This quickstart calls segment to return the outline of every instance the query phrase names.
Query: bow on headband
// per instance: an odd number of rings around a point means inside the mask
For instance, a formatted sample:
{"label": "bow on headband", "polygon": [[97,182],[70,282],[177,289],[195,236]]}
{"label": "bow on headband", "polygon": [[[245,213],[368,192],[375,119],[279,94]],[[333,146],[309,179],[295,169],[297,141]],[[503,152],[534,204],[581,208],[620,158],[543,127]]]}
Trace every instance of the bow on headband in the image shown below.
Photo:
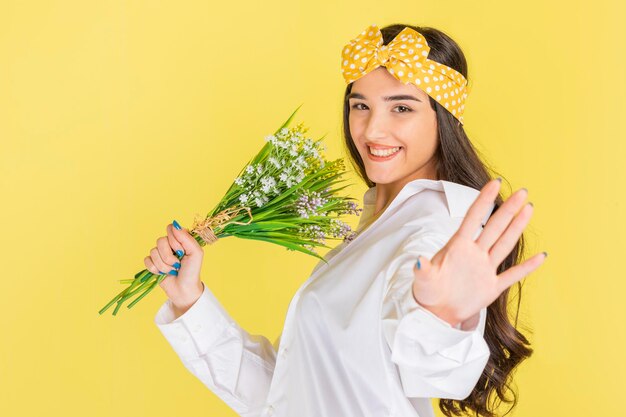
{"label": "bow on headband", "polygon": [[383,45],[383,39],[382,34],[376,25],[372,25],[344,46],[342,54],[342,74],[348,84],[367,74],[377,68],[383,66],[400,81],[405,84],[412,83],[425,92],[445,108],[463,124],[464,103],[469,91],[466,79],[461,73],[447,66],[427,58],[430,48],[422,34],[406,26],[388,45]]}

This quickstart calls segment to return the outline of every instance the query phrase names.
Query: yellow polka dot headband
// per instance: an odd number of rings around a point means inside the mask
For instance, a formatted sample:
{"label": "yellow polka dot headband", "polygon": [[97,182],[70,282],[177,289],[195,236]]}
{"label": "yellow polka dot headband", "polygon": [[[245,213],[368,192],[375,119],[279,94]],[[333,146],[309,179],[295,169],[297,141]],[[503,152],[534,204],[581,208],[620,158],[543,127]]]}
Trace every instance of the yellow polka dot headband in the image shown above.
{"label": "yellow polka dot headband", "polygon": [[406,26],[388,45],[383,45],[383,39],[382,34],[376,25],[371,25],[343,47],[342,56],[342,72],[345,79],[348,84],[367,74],[380,66],[386,67],[391,74],[405,84],[412,83],[425,92],[445,108],[463,124],[464,103],[469,92],[467,80],[461,73],[447,66],[427,58],[430,50],[426,40],[420,33]]}

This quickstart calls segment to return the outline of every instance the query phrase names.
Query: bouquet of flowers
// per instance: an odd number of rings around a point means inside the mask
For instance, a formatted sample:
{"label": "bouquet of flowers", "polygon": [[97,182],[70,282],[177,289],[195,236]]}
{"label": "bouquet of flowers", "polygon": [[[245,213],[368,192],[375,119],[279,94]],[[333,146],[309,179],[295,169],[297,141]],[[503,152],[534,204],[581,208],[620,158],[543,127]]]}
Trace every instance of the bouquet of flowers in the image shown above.
{"label": "bouquet of flowers", "polygon": [[[343,159],[327,161],[323,154],[322,138],[315,141],[304,136],[307,130],[301,122],[294,128],[287,128],[300,106],[275,133],[266,137],[264,146],[252,160],[243,168],[219,203],[203,219],[197,215],[190,233],[201,246],[215,243],[218,239],[230,236],[273,243],[283,246],[292,251],[299,251],[326,261],[315,250],[316,246],[327,247],[325,239],[341,239],[350,242],[356,235],[347,224],[337,218],[345,214],[359,215],[362,209],[357,207],[355,199],[337,194],[349,185],[335,188],[336,184],[345,181],[340,177],[345,174]],[[134,279],[119,280],[123,284],[130,284],[100,310],[99,315],[116,303],[113,315],[117,313],[122,304],[131,298],[137,296],[127,307],[131,308],[165,278],[166,274],[156,275],[145,269],[135,275]]]}

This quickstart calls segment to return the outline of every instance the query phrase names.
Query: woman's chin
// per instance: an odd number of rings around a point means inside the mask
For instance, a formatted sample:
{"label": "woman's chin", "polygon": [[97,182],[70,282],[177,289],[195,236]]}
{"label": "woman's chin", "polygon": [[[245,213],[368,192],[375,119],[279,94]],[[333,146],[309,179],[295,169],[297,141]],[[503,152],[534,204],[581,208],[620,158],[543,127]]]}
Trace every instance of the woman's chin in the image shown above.
{"label": "woman's chin", "polygon": [[397,181],[398,178],[394,177],[396,176],[389,175],[389,173],[377,172],[367,172],[368,179],[372,182],[378,185],[387,184]]}

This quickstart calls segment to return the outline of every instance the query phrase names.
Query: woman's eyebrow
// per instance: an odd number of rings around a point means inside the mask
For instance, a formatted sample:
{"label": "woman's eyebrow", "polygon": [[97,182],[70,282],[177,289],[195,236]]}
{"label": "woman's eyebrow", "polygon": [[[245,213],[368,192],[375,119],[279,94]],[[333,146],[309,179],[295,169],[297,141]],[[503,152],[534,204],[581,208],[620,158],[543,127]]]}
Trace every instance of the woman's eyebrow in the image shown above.
{"label": "woman's eyebrow", "polygon": [[[410,95],[402,94],[404,95],[399,95],[387,96],[383,97],[384,102],[385,101],[391,101],[408,100],[412,100],[416,101],[421,102],[421,100],[414,96]],[[358,93],[351,93],[347,96],[347,100],[353,99],[367,99],[362,94]]]}

